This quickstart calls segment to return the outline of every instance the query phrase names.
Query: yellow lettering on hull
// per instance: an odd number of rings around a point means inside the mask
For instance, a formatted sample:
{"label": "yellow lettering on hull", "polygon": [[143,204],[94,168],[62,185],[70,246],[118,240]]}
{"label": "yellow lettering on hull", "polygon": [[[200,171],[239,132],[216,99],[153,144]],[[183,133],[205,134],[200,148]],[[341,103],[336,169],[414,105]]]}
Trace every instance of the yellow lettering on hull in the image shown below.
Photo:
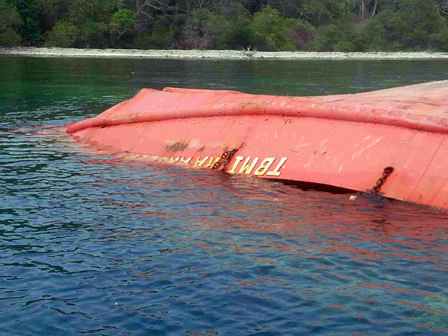
{"label": "yellow lettering on hull", "polygon": [[[278,159],[274,157],[270,157],[264,158],[259,164],[260,158],[256,157],[251,160],[251,157],[235,156],[232,167],[227,172],[231,174],[238,173],[260,177],[264,176],[269,177],[277,177],[281,175],[281,169],[285,167],[284,165],[288,158],[283,156],[278,162]],[[163,157],[132,153],[127,153],[119,156],[125,159],[135,160],[136,159],[157,161],[163,163],[168,163],[189,164],[193,157],[184,158],[186,157]],[[213,164],[220,161],[221,156],[213,157],[206,156],[205,158],[197,157],[194,163],[190,163],[194,166],[208,168],[212,168]],[[272,170],[268,170],[272,167],[276,167]]]}
{"label": "yellow lettering on hull", "polygon": [[183,156],[180,160],[180,164],[188,164],[189,162],[192,158],[193,157],[191,157],[187,159],[186,160]]}
{"label": "yellow lettering on hull", "polygon": [[283,157],[278,164],[276,168],[272,171],[267,172],[266,176],[280,176],[280,170],[283,166],[287,159],[287,157]]}
{"label": "yellow lettering on hull", "polygon": [[217,157],[213,162],[213,157],[211,157],[208,164],[205,166],[203,167],[205,168],[209,168],[209,167],[211,168],[216,161],[217,163],[220,159],[220,157]]}
{"label": "yellow lettering on hull", "polygon": [[206,157],[205,158],[201,160],[201,157],[198,157],[196,160],[195,166],[199,166],[200,167],[205,163],[208,158],[208,156]]}
{"label": "yellow lettering on hull", "polygon": [[240,170],[239,173],[244,173],[248,175],[250,174],[257,162],[258,162],[259,158],[254,158],[254,159],[250,165],[249,166],[250,157],[247,157],[247,158],[243,164],[243,165]]}
{"label": "yellow lettering on hull", "polygon": [[228,172],[229,173],[234,174],[236,171],[236,169],[238,165],[244,158],[245,157],[238,156],[235,158],[235,162],[233,166]]}
{"label": "yellow lettering on hull", "polygon": [[257,176],[263,176],[275,160],[275,158],[267,158],[263,160],[259,167],[255,170],[254,175]]}

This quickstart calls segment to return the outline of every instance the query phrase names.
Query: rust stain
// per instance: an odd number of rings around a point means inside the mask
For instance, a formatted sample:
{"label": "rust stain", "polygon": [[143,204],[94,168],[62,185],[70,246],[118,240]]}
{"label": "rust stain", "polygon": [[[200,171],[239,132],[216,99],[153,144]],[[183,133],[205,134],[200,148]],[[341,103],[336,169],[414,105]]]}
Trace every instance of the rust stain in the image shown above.
{"label": "rust stain", "polygon": [[188,148],[190,141],[180,141],[178,142],[168,143],[165,145],[165,149],[168,151],[175,152],[181,152]]}

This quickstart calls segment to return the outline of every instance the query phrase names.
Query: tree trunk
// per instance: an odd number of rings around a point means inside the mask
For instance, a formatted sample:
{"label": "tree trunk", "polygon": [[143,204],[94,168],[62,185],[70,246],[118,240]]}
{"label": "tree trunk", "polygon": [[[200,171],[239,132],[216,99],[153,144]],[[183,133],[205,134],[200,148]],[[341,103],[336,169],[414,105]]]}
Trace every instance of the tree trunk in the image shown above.
{"label": "tree trunk", "polygon": [[366,17],[366,0],[361,0],[360,9],[360,19],[361,21],[365,21]]}
{"label": "tree trunk", "polygon": [[376,15],[377,6],[378,4],[378,0],[375,0],[374,5],[372,12],[371,17],[375,17],[373,16]]}

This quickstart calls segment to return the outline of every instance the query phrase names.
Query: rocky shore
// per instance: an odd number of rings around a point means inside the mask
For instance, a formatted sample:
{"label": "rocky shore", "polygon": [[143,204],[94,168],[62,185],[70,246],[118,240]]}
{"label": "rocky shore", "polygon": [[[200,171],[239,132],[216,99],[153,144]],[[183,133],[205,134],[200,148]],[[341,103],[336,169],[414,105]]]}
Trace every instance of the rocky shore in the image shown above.
{"label": "rocky shore", "polygon": [[280,59],[285,60],[316,59],[332,59],[336,60],[357,59],[385,60],[428,59],[448,59],[448,53],[440,52],[356,52],[349,53],[339,52],[264,52],[249,50],[243,50],[239,51],[231,50],[147,50],[125,49],[85,49],[63,48],[46,48],[24,47],[17,47],[13,48],[0,48],[0,55],[39,57],[68,57],[101,58],[140,59]]}

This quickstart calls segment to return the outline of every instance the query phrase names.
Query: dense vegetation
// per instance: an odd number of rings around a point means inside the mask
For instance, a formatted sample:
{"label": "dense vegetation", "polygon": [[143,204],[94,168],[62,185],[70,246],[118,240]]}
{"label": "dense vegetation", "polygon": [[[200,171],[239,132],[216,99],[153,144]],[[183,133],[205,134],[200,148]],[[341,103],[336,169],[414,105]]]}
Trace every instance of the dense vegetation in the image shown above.
{"label": "dense vegetation", "polygon": [[448,0],[0,0],[0,45],[7,46],[23,45],[29,46],[100,48],[183,49],[242,49],[278,51],[310,50],[323,51],[389,51],[412,50],[448,50]]}

